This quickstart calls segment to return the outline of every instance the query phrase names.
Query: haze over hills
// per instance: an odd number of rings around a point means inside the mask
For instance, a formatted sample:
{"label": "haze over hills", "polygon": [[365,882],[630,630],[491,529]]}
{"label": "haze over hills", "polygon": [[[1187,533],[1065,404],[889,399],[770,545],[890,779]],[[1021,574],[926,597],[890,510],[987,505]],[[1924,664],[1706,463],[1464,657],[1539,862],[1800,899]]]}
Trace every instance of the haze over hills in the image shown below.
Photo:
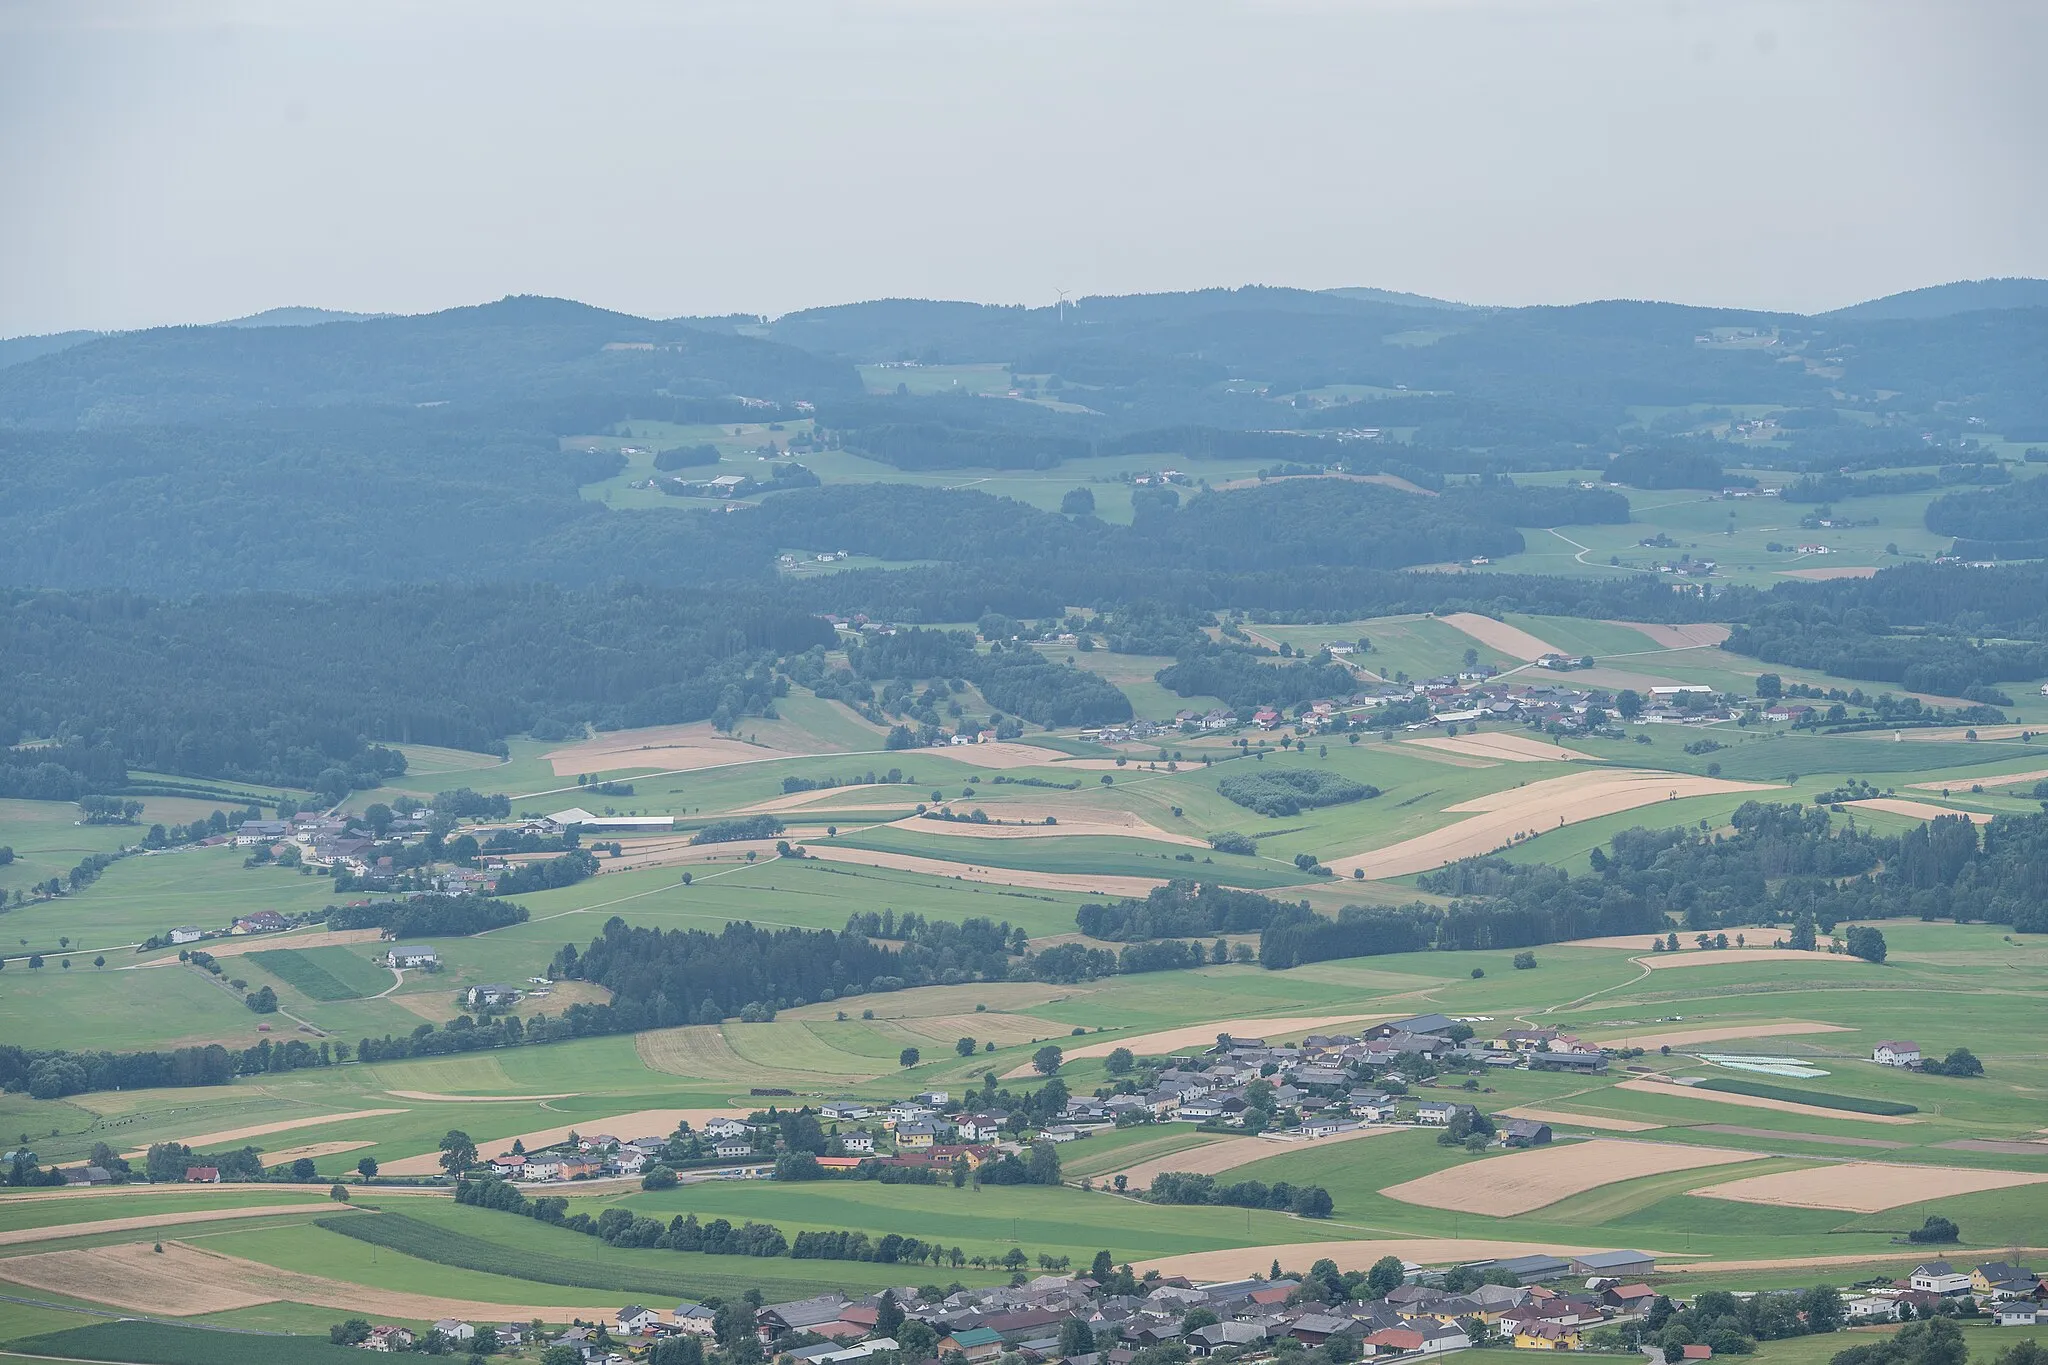
{"label": "haze over hills", "polygon": [[269,309],[253,314],[212,324],[223,327],[261,327],[310,326],[332,322],[369,320],[394,316],[388,313],[361,313],[300,306],[283,306]]}
{"label": "haze over hills", "polygon": [[2048,280],[2016,277],[1946,283],[1898,293],[1852,305],[1818,316],[1827,318],[1878,319],[1926,319],[1987,310],[2048,307]]}

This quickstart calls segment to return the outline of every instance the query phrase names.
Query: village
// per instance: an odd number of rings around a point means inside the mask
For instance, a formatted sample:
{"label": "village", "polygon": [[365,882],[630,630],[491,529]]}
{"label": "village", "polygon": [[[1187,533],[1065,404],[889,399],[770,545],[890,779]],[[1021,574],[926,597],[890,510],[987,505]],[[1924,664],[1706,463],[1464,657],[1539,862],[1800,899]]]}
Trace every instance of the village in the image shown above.
{"label": "village", "polygon": [[[1617,1250],[1568,1256],[1535,1255],[1467,1261],[1439,1271],[1390,1255],[1363,1271],[1340,1272],[1326,1259],[1308,1269],[1211,1283],[1110,1265],[1105,1251],[1083,1275],[1014,1273],[1009,1287],[946,1290],[911,1283],[856,1298],[834,1292],[785,1303],[683,1302],[666,1309],[628,1303],[609,1322],[579,1322],[548,1339],[531,1324],[478,1325],[450,1318],[433,1324],[440,1349],[475,1350],[484,1331],[495,1350],[550,1342],[548,1357],[602,1365],[700,1358],[703,1346],[751,1336],[763,1358],[793,1365],[845,1365],[872,1358],[1033,1365],[1130,1365],[1183,1359],[1411,1362],[1487,1345],[1534,1351],[1601,1351],[1673,1365],[1753,1351],[1756,1341],[1707,1314],[1722,1299],[1759,1317],[1774,1309],[1789,1315],[1801,1334],[1920,1319],[1971,1319],[1995,1327],[2035,1327],[2048,1291],[2037,1272],[2000,1260],[1964,1267],[1931,1259],[1900,1279],[1878,1278],[1841,1292],[1827,1286],[1771,1293],[1671,1295],[1645,1282],[1658,1274],[1655,1256],[1638,1250]],[[410,1351],[425,1346],[408,1328],[357,1321],[335,1327],[336,1338],[376,1351]],[[674,1354],[665,1344],[687,1338],[700,1345]]]}
{"label": "village", "polygon": [[[1116,1083],[1097,1094],[1068,1096],[1059,1112],[1038,1118],[989,1104],[994,1088],[957,1097],[932,1090],[894,1101],[831,1100],[800,1111],[822,1125],[818,1168],[848,1175],[867,1165],[973,1173],[1004,1157],[1025,1155],[1033,1143],[1064,1144],[1135,1124],[1194,1123],[1202,1130],[1266,1137],[1281,1144],[1333,1137],[1371,1125],[1434,1128],[1460,1143],[1517,1148],[1551,1142],[1550,1124],[1509,1114],[1485,1115],[1475,1102],[1415,1095],[1417,1089],[1483,1094],[1482,1078],[1489,1067],[1604,1075],[1611,1054],[1553,1027],[1513,1027],[1482,1038],[1474,1029],[1494,1022],[1432,1014],[1385,1022],[1358,1034],[1315,1034],[1294,1045],[1225,1036],[1199,1057],[1135,1058],[1125,1050],[1108,1058]],[[719,1117],[663,1137],[572,1133],[546,1150],[515,1147],[486,1160],[492,1173],[506,1180],[549,1183],[639,1175],[656,1166],[718,1178],[753,1178],[774,1175],[778,1159],[806,1152],[787,1143],[781,1111],[770,1109],[744,1117]],[[1037,1059],[1048,1075],[1058,1073],[1060,1049],[1048,1048]],[[391,957],[412,959],[432,949],[393,949]]]}

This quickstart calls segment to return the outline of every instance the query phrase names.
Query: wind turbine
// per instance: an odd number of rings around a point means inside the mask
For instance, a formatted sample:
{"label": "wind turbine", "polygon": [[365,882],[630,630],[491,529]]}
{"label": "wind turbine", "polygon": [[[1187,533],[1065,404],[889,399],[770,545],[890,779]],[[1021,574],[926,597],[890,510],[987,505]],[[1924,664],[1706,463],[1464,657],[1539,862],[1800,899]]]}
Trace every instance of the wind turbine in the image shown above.
{"label": "wind turbine", "polygon": [[1063,289],[1055,289],[1058,297],[1058,321],[1063,324],[1064,318],[1064,310],[1067,303],[1068,290]]}

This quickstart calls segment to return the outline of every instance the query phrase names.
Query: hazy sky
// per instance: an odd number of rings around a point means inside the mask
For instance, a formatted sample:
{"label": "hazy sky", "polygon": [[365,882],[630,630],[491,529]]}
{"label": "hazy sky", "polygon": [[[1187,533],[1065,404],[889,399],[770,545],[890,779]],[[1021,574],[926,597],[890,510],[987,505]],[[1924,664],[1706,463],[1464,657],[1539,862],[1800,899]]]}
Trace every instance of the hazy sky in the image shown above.
{"label": "hazy sky", "polygon": [[2048,272],[2048,6],[2032,0],[1075,0],[744,0],[439,3],[0,0],[0,335],[218,319],[287,303],[410,313],[521,292],[565,295],[641,314],[768,312],[895,294],[1011,302],[1225,284],[1370,285],[1501,304],[1624,296],[1809,310],[1948,279]]}

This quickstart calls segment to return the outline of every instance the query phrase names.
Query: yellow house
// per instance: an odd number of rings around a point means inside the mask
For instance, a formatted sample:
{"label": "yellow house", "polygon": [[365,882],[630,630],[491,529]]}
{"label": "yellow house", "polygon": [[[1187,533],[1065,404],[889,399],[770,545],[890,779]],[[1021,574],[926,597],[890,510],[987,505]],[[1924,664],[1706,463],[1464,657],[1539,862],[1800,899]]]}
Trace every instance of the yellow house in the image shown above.
{"label": "yellow house", "polygon": [[932,1124],[922,1122],[911,1122],[898,1125],[895,1131],[896,1146],[901,1150],[927,1149],[933,1146],[936,1138],[936,1132]]}
{"label": "yellow house", "polygon": [[1539,1322],[1517,1327],[1513,1342],[1514,1348],[1545,1350],[1579,1350],[1583,1348],[1578,1328],[1553,1323]]}

